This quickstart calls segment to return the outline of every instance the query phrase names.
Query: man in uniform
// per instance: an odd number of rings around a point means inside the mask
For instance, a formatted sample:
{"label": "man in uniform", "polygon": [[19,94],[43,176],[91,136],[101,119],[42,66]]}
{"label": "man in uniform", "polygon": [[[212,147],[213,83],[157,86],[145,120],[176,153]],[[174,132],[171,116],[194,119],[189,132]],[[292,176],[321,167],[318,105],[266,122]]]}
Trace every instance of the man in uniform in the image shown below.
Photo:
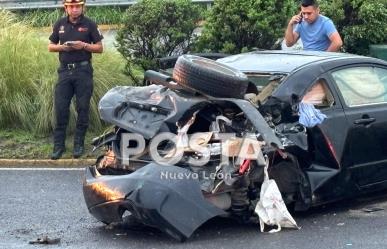
{"label": "man in uniform", "polygon": [[92,53],[103,53],[103,46],[101,41],[103,37],[100,33],[95,22],[83,15],[84,10],[85,0],[63,0],[65,11],[67,15],[59,20],[54,24],[53,31],[49,38],[50,42],[48,46],[49,52],[59,52],[59,57],[60,65],[58,69],[58,81],[55,87],[55,103],[56,125],[54,132],[54,147],[51,159],[55,160],[60,158],[65,150],[66,129],[68,124],[69,116],[69,108],[74,94],[76,98],[77,119],[74,140],[73,157],[78,158],[84,153],[84,140],[89,121],[89,111],[90,101],[93,90],[93,69],[91,63]]}

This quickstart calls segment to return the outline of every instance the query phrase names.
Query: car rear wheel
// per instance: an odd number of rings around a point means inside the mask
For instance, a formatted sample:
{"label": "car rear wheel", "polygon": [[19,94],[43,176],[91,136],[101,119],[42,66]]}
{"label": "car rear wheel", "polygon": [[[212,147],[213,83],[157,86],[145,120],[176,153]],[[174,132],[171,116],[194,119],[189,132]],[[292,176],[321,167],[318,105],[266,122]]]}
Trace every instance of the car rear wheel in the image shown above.
{"label": "car rear wheel", "polygon": [[248,85],[248,80],[247,76],[238,70],[218,62],[198,56],[190,55],[183,55],[178,58],[173,71],[173,77],[176,82],[182,86],[196,91],[205,94],[215,97],[238,98],[243,98],[246,92]]}

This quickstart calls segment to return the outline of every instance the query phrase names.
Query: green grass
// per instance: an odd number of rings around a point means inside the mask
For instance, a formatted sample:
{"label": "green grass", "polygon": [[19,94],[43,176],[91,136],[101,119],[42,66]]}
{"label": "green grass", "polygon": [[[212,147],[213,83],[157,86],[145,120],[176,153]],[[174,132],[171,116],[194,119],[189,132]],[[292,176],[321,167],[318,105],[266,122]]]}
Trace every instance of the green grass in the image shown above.
{"label": "green grass", "polygon": [[39,81],[46,81],[43,76],[47,71],[46,64],[55,63],[54,58],[48,57],[44,60],[42,55],[39,51],[47,50],[47,47],[40,41],[29,31],[27,26],[16,21],[15,17],[8,12],[1,10],[0,13],[0,72],[0,87],[2,90],[0,94],[0,100],[2,104],[0,106],[0,126],[4,127],[5,124],[17,127],[22,123],[28,129],[32,128],[31,121],[37,111],[34,97],[38,92]]}
{"label": "green grass", "polygon": [[[52,140],[51,136],[40,136],[29,132],[24,130],[10,130],[0,130],[0,159],[49,159],[52,151]],[[95,158],[102,153],[100,149],[93,154],[92,151],[93,146],[90,144],[93,138],[100,135],[96,133],[90,132],[86,134],[85,143],[85,153],[81,158]],[[73,137],[69,136],[66,141],[66,151],[61,158],[68,159],[72,158],[73,141]]]}
{"label": "green grass", "polygon": [[[61,17],[65,15],[63,7],[56,9],[38,9],[18,11],[14,11],[18,20],[24,22],[30,23],[33,27],[50,27]],[[87,7],[85,13],[89,17],[95,21],[99,24],[117,25],[122,23],[122,17],[124,16],[125,10],[124,8],[116,7]]]}
{"label": "green grass", "polygon": [[126,9],[125,8],[113,7],[87,7],[86,11],[86,15],[88,16],[94,20],[99,24],[104,24],[115,25],[122,24]]}
{"label": "green grass", "polygon": [[[0,104],[0,129],[20,129],[44,136],[51,134],[54,125],[53,104],[53,95],[55,84],[57,79],[58,53],[49,53],[47,47],[49,40],[40,38],[38,32],[34,31],[28,23],[18,21],[14,14],[4,10],[0,10]],[[117,85],[126,85],[130,84],[128,77],[123,74],[125,63],[120,54],[112,50],[107,50],[102,54],[93,54],[94,78],[94,92],[91,103],[90,129],[94,131],[98,131],[102,130],[104,126],[99,119],[97,105],[100,98],[111,88]],[[75,125],[75,109],[73,105],[71,109],[70,130],[70,135]]]}

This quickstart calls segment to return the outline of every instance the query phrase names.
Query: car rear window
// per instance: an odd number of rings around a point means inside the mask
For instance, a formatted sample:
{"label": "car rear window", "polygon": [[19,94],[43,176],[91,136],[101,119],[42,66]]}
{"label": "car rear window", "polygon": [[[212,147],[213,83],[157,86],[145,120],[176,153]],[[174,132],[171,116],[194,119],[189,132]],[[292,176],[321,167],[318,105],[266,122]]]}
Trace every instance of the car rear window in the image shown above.
{"label": "car rear window", "polygon": [[256,92],[256,97],[254,97],[255,101],[259,101],[261,103],[265,103],[269,96],[273,95],[272,94],[278,87],[286,75],[284,74],[261,74],[253,73],[255,74],[244,73],[248,76],[249,81],[255,85],[257,89],[257,91],[253,91],[251,92]]}
{"label": "car rear window", "polygon": [[258,91],[260,92],[264,88],[271,82],[274,81],[280,82],[286,75],[282,75],[262,74],[250,74],[246,73],[247,76],[250,81],[251,82],[256,86]]}

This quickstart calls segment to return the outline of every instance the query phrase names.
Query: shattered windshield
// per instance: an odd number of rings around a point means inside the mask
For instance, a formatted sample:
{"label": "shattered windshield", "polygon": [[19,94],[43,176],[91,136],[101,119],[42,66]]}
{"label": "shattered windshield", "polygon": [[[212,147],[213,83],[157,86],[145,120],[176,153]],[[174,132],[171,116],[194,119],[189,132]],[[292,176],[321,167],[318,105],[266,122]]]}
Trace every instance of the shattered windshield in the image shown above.
{"label": "shattered windshield", "polygon": [[256,99],[260,101],[262,103],[275,91],[282,81],[285,78],[286,74],[269,74],[245,73],[248,77],[249,81],[255,85],[257,89],[257,95]]}

